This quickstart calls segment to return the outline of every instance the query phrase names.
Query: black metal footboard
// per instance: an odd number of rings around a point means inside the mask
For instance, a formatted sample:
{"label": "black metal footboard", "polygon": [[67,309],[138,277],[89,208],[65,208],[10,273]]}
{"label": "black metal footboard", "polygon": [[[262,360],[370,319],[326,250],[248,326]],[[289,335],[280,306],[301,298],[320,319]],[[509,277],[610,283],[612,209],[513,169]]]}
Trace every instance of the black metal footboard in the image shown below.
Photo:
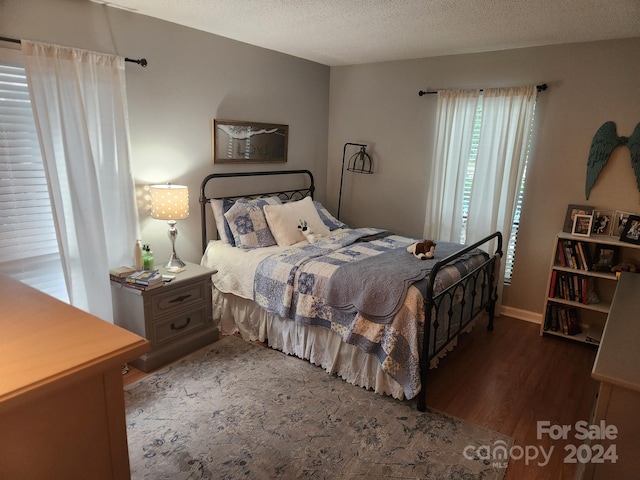
{"label": "black metal footboard", "polygon": [[[488,330],[492,330],[495,312],[495,304],[497,300],[497,274],[502,254],[502,232],[496,232],[442,260],[434,265],[429,276],[425,298],[425,320],[422,347],[420,358],[421,390],[418,395],[417,410],[426,411],[426,393],[427,375],[431,363],[469,324],[476,316],[484,310],[488,312]],[[497,245],[494,253],[486,261],[463,277],[434,296],[435,278],[441,268],[489,242],[497,238]]]}

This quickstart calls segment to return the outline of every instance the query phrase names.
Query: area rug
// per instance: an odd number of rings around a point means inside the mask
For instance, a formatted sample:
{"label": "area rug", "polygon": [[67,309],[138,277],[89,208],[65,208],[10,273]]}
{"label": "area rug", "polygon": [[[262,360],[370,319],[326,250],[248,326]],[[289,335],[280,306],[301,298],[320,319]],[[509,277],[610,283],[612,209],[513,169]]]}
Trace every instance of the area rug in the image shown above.
{"label": "area rug", "polygon": [[486,459],[487,455],[468,454],[500,444],[510,445],[511,439],[498,433],[431,410],[419,412],[412,401],[399,401],[350,384],[305,361],[231,336],[195,352],[182,360],[125,388],[126,415],[132,479],[161,480],[230,479],[502,479],[505,471],[504,467]]}

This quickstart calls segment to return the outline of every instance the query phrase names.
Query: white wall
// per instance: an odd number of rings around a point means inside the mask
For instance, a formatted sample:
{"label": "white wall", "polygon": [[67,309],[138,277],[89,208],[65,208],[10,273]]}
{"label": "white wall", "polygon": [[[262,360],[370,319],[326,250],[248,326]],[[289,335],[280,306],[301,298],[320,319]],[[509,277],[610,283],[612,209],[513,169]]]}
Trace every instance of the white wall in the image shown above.
{"label": "white wall", "polygon": [[342,146],[347,142],[371,143],[376,165],[377,175],[344,175],[342,219],[355,226],[372,225],[418,237],[422,235],[428,175],[426,165],[432,151],[436,96],[418,96],[418,90],[449,88],[512,86],[547,83],[550,88],[539,95],[534,142],[522,215],[513,282],[504,292],[503,305],[540,314],[542,310],[555,233],[561,231],[568,203],[585,204],[640,213],[640,196],[630,163],[629,150],[622,148],[616,151],[585,203],[584,190],[587,158],[593,134],[606,120],[616,121],[620,135],[630,135],[640,120],[640,62],[640,38],[624,40],[565,45],[332,68],[329,127],[329,200],[337,204]]}
{"label": "white wall", "polygon": [[[308,168],[313,172],[317,183],[318,198],[324,201],[326,186],[329,67],[129,12],[106,7],[84,0],[5,0],[0,3],[0,35],[71,46],[135,58],[146,57],[149,63],[146,69],[127,62],[126,70],[134,177],[138,186],[142,240],[150,244],[160,262],[168,258],[170,251],[166,222],[151,219],[144,197],[146,185],[157,183],[186,184],[190,189],[190,218],[178,222],[177,250],[183,260],[200,262],[201,250],[198,194],[202,178],[214,172],[268,170]],[[213,118],[289,124],[288,163],[275,165],[255,164],[237,167],[232,165],[213,165],[211,158],[211,123]],[[119,227],[114,224],[113,230],[116,235]]]}
{"label": "white wall", "polygon": [[[420,89],[505,86],[548,83],[550,89],[539,96],[534,143],[512,286],[504,290],[503,305],[541,314],[554,235],[561,229],[568,203],[583,203],[586,162],[592,136],[604,121],[615,120],[621,134],[629,136],[640,119],[640,47],[640,38],[633,39],[524,49],[332,68],[124,11],[107,8],[85,0],[0,0],[0,35],[44,41],[150,60],[146,70],[131,63],[126,66],[134,176],[140,187],[142,240],[151,244],[160,261],[169,255],[166,223],[148,218],[142,187],[152,183],[182,183],[191,187],[191,218],[179,223],[178,251],[183,259],[197,262],[200,257],[200,231],[197,196],[201,178],[214,171],[253,170],[267,168],[263,165],[211,165],[211,119],[218,118],[290,124],[289,163],[268,168],[309,168],[317,178],[318,197],[336,211],[343,143],[368,143],[374,157],[376,175],[344,174],[342,219],[355,226],[371,225],[418,237],[422,234],[428,174],[425,160],[431,154],[436,100],[434,96],[418,97]],[[630,165],[628,150],[618,149],[593,190],[589,205],[640,213],[640,197]]]}

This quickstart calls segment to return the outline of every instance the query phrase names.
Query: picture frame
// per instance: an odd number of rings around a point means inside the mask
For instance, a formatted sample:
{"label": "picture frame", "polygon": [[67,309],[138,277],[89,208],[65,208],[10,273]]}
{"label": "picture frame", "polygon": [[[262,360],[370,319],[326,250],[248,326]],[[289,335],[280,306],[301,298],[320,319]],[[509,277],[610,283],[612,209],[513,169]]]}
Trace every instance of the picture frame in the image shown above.
{"label": "picture frame", "polygon": [[630,215],[627,219],[624,227],[620,237],[620,241],[633,244],[640,245],[640,216],[636,215]]}
{"label": "picture frame", "polygon": [[212,140],[213,162],[222,164],[237,163],[283,163],[287,162],[288,136],[289,125],[229,120],[214,119],[212,129]]}
{"label": "picture frame", "polygon": [[609,236],[613,223],[614,216],[614,212],[610,211],[594,210],[593,214],[593,218],[592,229],[591,231],[593,235],[602,235]]}
{"label": "picture frame", "polygon": [[592,266],[593,271],[611,272],[611,268],[618,263],[619,247],[605,244],[597,244],[595,248],[594,258],[594,262]]}
{"label": "picture frame", "polygon": [[591,231],[593,220],[593,215],[576,214],[574,217],[574,220],[571,233],[575,236],[579,236],[588,237],[591,235]]}
{"label": "picture frame", "polygon": [[614,220],[611,228],[610,235],[614,237],[620,238],[623,233],[625,227],[628,219],[633,213],[621,211],[616,210],[614,214]]}
{"label": "picture frame", "polygon": [[570,204],[568,204],[564,225],[562,230],[567,233],[572,233],[573,229],[574,221],[576,215],[592,215],[594,208],[590,206]]}

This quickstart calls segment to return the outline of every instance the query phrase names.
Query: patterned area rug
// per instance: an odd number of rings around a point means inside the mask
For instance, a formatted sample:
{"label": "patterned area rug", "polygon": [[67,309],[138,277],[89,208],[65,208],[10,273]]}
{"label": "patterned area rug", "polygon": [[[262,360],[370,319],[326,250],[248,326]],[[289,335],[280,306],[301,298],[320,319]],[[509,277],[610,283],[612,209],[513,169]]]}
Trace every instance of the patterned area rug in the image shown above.
{"label": "patterned area rug", "polygon": [[495,443],[509,445],[511,440],[503,435],[432,410],[422,413],[415,408],[415,402],[402,402],[352,385],[303,360],[232,337],[227,337],[125,388],[127,423],[132,479],[299,479],[308,478],[331,479],[502,479],[505,470],[491,461],[463,453],[468,445],[474,451],[481,446],[493,447]]}

